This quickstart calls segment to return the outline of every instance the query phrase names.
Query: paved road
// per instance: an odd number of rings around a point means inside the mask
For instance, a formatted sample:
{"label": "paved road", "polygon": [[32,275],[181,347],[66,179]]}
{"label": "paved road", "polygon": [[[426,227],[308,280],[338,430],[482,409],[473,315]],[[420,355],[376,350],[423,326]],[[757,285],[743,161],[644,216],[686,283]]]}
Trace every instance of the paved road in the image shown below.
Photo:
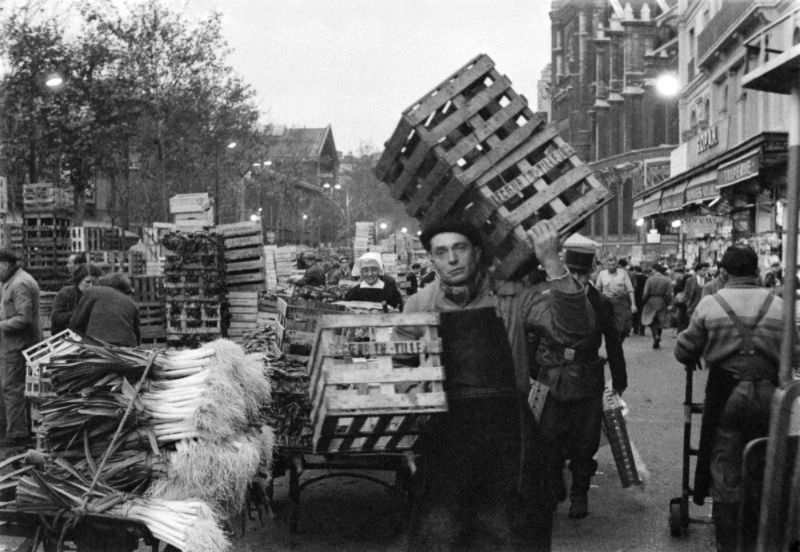
{"label": "paved road", "polygon": [[[713,549],[713,531],[710,525],[691,525],[688,536],[676,539],[669,536],[667,517],[669,499],[680,494],[681,452],[683,429],[682,403],[684,391],[685,372],[673,359],[674,331],[669,331],[665,337],[662,350],[653,350],[649,338],[636,336],[625,341],[630,387],[624,398],[630,404],[629,431],[651,474],[646,488],[622,489],[608,445],[598,453],[599,472],[593,480],[594,486],[590,492],[590,516],[578,522],[567,518],[567,504],[562,504],[556,515],[553,548],[554,552],[603,551],[701,551]],[[339,550],[349,551],[384,550],[393,551],[402,550],[401,517],[398,512],[399,502],[377,485],[345,479],[333,479],[321,482],[303,491],[303,534],[291,535],[283,521],[267,521],[263,527],[257,522],[249,523],[247,536],[239,542],[244,550],[257,551],[302,549],[306,551]],[[282,499],[286,496],[285,481],[279,480],[275,498]],[[701,373],[695,382],[695,388],[702,390],[705,376]],[[698,510],[695,515],[708,514]]]}

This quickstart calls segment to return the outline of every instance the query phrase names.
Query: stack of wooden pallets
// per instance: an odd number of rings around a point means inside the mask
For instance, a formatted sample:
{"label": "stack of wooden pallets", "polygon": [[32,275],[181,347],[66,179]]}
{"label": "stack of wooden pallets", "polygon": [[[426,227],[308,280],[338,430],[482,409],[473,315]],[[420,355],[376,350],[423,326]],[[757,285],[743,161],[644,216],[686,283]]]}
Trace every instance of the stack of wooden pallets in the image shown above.
{"label": "stack of wooden pallets", "polygon": [[170,346],[192,346],[221,337],[224,332],[224,319],[227,315],[225,296],[225,274],[222,241],[221,237],[215,234],[195,233],[194,236],[202,235],[208,238],[202,242],[198,241],[198,247],[191,252],[182,254],[170,253],[166,254],[164,283],[166,302],[166,333],[167,341]]}
{"label": "stack of wooden pallets", "polygon": [[448,216],[458,216],[478,228],[484,237],[486,251],[493,257],[497,275],[502,278],[517,276],[535,261],[530,229],[538,220],[551,219],[564,237],[609,199],[609,193],[575,154],[574,150],[559,137],[555,126],[546,126],[543,118],[530,110],[524,97],[513,90],[509,79],[496,71],[493,61],[487,55],[479,55],[403,112],[401,120],[388,142],[376,169],[379,178],[389,185],[392,195],[405,203],[407,212],[421,221],[424,226]]}
{"label": "stack of wooden pallets", "polygon": [[355,234],[353,246],[353,251],[354,259],[358,259],[362,255],[368,251],[375,249],[377,231],[375,222],[365,222],[356,222]]}
{"label": "stack of wooden pallets", "polygon": [[70,227],[72,223],[72,201],[68,191],[49,183],[38,183],[23,185],[23,198],[25,213],[22,223],[23,245],[23,259],[26,268],[37,281],[42,290],[56,291],[65,284],[69,277],[66,266],[71,251],[70,242]]}
{"label": "stack of wooden pallets", "polygon": [[277,266],[276,262],[277,252],[277,245],[265,245],[264,248],[265,283],[267,290],[275,290],[278,285]]}
{"label": "stack of wooden pallets", "polygon": [[230,316],[227,337],[233,341],[240,342],[246,333],[255,330],[258,326],[259,307],[257,291],[227,291],[227,298]]}
{"label": "stack of wooden pallets", "polygon": [[[318,331],[309,363],[311,380],[310,391],[313,406],[311,418],[314,428],[314,450],[318,453],[375,453],[398,452],[411,450],[425,425],[433,415],[447,411],[447,402],[443,387],[444,373],[441,361],[441,341],[438,335],[438,313],[409,313],[405,314],[364,314],[324,315],[318,321]],[[393,338],[394,329],[410,325],[423,332],[421,338],[409,341],[399,341]],[[415,357],[416,365],[412,367],[398,362],[398,357]]]}
{"label": "stack of wooden pallets", "polygon": [[261,224],[257,222],[243,222],[216,226],[215,231],[223,238],[226,278],[226,286],[229,291],[263,291],[265,287],[265,270],[263,236]]}
{"label": "stack of wooden pallets", "polygon": [[131,282],[133,289],[133,297],[139,308],[139,317],[141,340],[142,344],[148,346],[156,346],[166,344],[166,324],[165,307],[164,276],[150,276],[138,275],[131,278]]}

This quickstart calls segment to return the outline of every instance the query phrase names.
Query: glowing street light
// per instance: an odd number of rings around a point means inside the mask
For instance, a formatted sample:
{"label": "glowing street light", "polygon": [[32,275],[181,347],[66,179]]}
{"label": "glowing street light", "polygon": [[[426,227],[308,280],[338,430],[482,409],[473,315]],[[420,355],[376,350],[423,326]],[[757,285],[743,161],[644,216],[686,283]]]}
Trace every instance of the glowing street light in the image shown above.
{"label": "glowing street light", "polygon": [[227,149],[233,149],[237,147],[237,142],[233,141],[232,141],[227,144]]}
{"label": "glowing street light", "polygon": [[408,232],[407,227],[402,227],[400,230],[400,231],[402,234],[406,234]]}
{"label": "glowing street light", "polygon": [[381,231],[385,231],[388,227],[388,225],[386,222],[382,222],[378,224]]}
{"label": "glowing street light", "polygon": [[635,221],[635,225],[638,227],[643,227],[645,222],[643,218],[640,218]]}
{"label": "glowing street light", "polygon": [[340,183],[336,183],[334,186],[335,191],[336,190],[340,190],[342,189],[342,185]]}
{"label": "glowing street light", "polygon": [[258,222],[260,218],[258,214],[254,213],[250,215],[250,221],[253,222]]}
{"label": "glowing street light", "polygon": [[667,98],[672,98],[677,96],[680,91],[680,81],[674,72],[666,72],[656,76],[655,85],[655,89],[660,96]]}
{"label": "glowing street light", "polygon": [[302,220],[305,221],[308,219],[308,215],[304,213],[303,215],[302,213]]}
{"label": "glowing street light", "polygon": [[681,227],[682,223],[683,222],[679,219],[676,219],[671,222],[671,227],[676,229]]}
{"label": "glowing street light", "polygon": [[49,75],[45,81],[45,85],[49,88],[57,88],[61,86],[64,82],[63,78],[57,73],[52,73],[54,74]]}
{"label": "glowing street light", "polygon": [[322,185],[323,188],[325,189],[329,189],[331,188],[331,184],[328,182],[324,182]]}

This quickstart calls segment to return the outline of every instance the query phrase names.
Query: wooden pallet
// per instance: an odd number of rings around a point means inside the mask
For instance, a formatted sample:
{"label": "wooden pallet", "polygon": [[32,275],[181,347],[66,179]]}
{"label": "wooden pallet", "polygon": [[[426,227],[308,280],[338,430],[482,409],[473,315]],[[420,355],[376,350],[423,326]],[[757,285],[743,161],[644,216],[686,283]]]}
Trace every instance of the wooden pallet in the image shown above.
{"label": "wooden pallet", "polygon": [[23,184],[23,203],[26,213],[41,212],[50,212],[56,210],[70,211],[74,208],[73,194],[72,190],[65,188],[58,187],[52,183],[31,183],[27,184]]}
{"label": "wooden pallet", "polygon": [[[410,450],[430,417],[448,410],[443,386],[444,372],[441,362],[441,341],[438,335],[438,313],[393,314],[326,315],[321,317],[309,364],[311,381],[310,390],[313,405],[311,418],[314,426],[314,450],[318,453],[341,452],[356,453],[392,452]],[[423,333],[419,339],[408,341],[393,340],[393,332],[397,327],[413,326]],[[412,367],[396,363],[398,357],[414,358],[419,365]]]}
{"label": "wooden pallet", "polygon": [[570,233],[576,226],[610,199],[610,193],[593,174],[592,170],[580,160],[571,146],[558,136],[554,125],[535,135],[478,179],[470,192],[456,203],[466,221],[484,232],[484,249],[495,258],[496,275],[501,278],[510,278],[531,259],[535,257],[530,229],[538,221],[547,219],[553,222],[562,237]]}
{"label": "wooden pallet", "polygon": [[265,289],[265,266],[263,236],[262,228],[260,223],[243,222],[230,224],[218,225],[215,230],[223,236],[223,244],[226,274],[226,284],[230,289],[258,291]]}
{"label": "wooden pallet", "polygon": [[164,280],[163,276],[156,276],[136,275],[131,278],[131,283],[133,290],[133,296],[135,300],[140,303],[147,303],[162,302],[165,296],[164,287]]}
{"label": "wooden pallet", "polygon": [[46,366],[54,356],[78,350],[75,342],[81,341],[81,336],[67,329],[36,344],[26,349],[22,353],[26,363],[25,389],[24,393],[27,398],[36,399],[54,397],[55,393],[52,383],[46,371]]}
{"label": "wooden pallet", "polygon": [[221,307],[219,303],[201,302],[182,302],[168,300],[166,304],[166,334],[168,340],[186,335],[207,334],[222,335],[222,320]]}
{"label": "wooden pallet", "polygon": [[156,302],[137,302],[139,313],[139,322],[140,334],[142,338],[155,339],[166,337],[165,310],[165,303],[160,301]]}
{"label": "wooden pallet", "polygon": [[376,169],[379,178],[389,184],[392,195],[405,203],[407,212],[416,218],[425,215],[434,198],[438,199],[444,189],[451,187],[451,181],[456,180],[466,189],[484,172],[523,142],[545,123],[544,118],[532,112],[527,105],[527,100],[512,89],[509,79],[496,71],[493,61],[487,55],[479,55],[429,93],[403,112],[401,121],[388,142]]}

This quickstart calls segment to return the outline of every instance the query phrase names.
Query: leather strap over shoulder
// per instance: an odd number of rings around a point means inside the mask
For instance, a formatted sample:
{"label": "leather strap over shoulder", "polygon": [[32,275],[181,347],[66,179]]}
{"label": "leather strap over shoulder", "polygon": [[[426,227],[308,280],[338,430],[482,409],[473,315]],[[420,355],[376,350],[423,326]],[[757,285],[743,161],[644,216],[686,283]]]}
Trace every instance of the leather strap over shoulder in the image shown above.
{"label": "leather strap over shoulder", "polygon": [[774,296],[772,293],[767,294],[765,299],[756,315],[755,321],[751,327],[747,327],[725,299],[717,292],[712,295],[736,327],[743,342],[740,354],[747,355],[755,355],[756,351],[752,339],[754,330],[766,314],[771,306]]}

